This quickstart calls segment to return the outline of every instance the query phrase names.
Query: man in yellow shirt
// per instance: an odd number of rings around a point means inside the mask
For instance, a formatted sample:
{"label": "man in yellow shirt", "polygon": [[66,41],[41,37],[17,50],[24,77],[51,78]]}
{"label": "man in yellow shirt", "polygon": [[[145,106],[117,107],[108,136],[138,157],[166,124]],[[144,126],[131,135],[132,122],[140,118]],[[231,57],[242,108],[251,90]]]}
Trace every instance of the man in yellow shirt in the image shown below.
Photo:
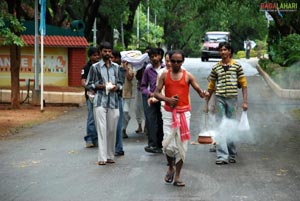
{"label": "man in yellow shirt", "polygon": [[[219,44],[219,52],[222,60],[213,66],[209,78],[208,90],[210,94],[208,101],[211,95],[215,92],[216,98],[216,116],[218,121],[221,121],[225,117],[229,119],[235,119],[236,117],[238,92],[238,88],[242,88],[242,92],[243,100],[242,107],[245,112],[248,108],[247,97],[247,82],[242,66],[232,59],[233,49],[228,42],[223,42]],[[216,164],[219,165],[228,164],[228,162],[232,163],[236,163],[236,148],[234,143],[231,137],[227,136],[222,136],[218,138],[216,148],[217,157]],[[222,135],[222,133],[218,133],[218,135]]]}

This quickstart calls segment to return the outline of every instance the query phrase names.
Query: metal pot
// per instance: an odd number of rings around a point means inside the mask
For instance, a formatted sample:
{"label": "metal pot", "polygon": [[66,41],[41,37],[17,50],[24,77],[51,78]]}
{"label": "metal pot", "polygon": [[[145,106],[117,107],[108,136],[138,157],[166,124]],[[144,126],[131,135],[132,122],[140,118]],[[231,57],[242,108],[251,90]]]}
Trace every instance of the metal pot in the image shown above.
{"label": "metal pot", "polygon": [[199,135],[198,138],[198,142],[201,144],[211,144],[213,141],[211,136],[203,136]]}
{"label": "metal pot", "polygon": [[201,134],[201,132],[198,136],[198,142],[201,144],[209,144],[213,143],[213,140],[209,132],[208,131],[207,125],[208,117],[208,102],[206,99],[205,104],[204,110],[205,116],[205,120],[204,125],[205,123],[205,128],[206,132]]}

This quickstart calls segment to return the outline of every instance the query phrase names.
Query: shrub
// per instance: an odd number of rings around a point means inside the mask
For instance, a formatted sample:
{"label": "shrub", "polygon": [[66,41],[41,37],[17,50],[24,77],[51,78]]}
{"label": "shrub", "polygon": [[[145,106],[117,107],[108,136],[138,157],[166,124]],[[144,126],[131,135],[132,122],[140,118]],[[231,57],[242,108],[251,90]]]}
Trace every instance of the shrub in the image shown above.
{"label": "shrub", "polygon": [[280,65],[279,64],[270,62],[271,63],[268,63],[266,67],[266,71],[270,76],[274,78],[274,76],[275,78],[277,74],[280,74],[282,69]]}
{"label": "shrub", "polygon": [[[245,58],[246,56],[246,55],[245,51],[238,51],[235,56],[237,59]],[[250,53],[250,57],[257,57],[257,51],[253,49],[251,49]]]}
{"label": "shrub", "polygon": [[268,59],[262,58],[264,59],[260,59],[258,62],[261,68],[265,71],[266,71],[267,64],[271,62],[269,59]]}
{"label": "shrub", "polygon": [[247,57],[245,55],[245,51],[238,51],[235,56],[237,59],[243,58]]}
{"label": "shrub", "polygon": [[286,37],[283,38],[279,43],[280,44],[274,44],[274,45],[270,47],[270,49],[269,53],[273,60],[275,62],[283,66],[289,66],[298,61],[300,61],[300,35],[298,34],[291,34]]}

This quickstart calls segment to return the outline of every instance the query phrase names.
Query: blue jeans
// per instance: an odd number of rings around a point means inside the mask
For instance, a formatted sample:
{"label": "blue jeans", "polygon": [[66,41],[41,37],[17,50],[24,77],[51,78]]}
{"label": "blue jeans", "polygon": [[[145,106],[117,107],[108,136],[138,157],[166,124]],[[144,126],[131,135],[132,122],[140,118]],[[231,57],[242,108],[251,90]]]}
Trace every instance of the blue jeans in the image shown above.
{"label": "blue jeans", "polygon": [[84,138],[85,141],[88,142],[98,143],[98,140],[96,128],[94,119],[93,108],[93,103],[88,99],[87,98],[86,103],[88,111],[87,121],[86,130],[86,136]]}
{"label": "blue jeans", "polygon": [[[221,135],[218,139],[216,143],[216,148],[217,160],[227,161],[227,163],[229,159],[235,159],[237,153],[236,151],[236,147],[231,137],[229,136],[223,135],[222,137],[222,133],[219,134]],[[235,119],[236,115],[237,107],[237,98],[226,98],[218,96],[216,96],[216,103],[217,119],[219,122],[225,117],[229,119]]]}
{"label": "blue jeans", "polygon": [[119,105],[119,113],[120,113],[118,122],[117,126],[116,139],[115,152],[121,152],[123,151],[122,136],[123,119],[123,104],[122,97],[119,97],[118,103]]}

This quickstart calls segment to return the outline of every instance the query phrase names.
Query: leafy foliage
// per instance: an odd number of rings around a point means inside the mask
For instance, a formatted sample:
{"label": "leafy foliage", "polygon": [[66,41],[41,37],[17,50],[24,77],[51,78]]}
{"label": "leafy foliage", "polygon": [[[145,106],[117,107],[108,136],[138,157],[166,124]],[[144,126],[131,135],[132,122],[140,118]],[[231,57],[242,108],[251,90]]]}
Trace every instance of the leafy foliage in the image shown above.
{"label": "leafy foliage", "polygon": [[[245,58],[246,56],[246,52],[244,51],[238,51],[235,56],[236,58],[240,59],[241,58]],[[258,56],[258,52],[256,50],[252,49],[250,51],[250,57],[257,57]]]}
{"label": "leafy foliage", "polygon": [[158,14],[158,24],[162,24],[164,31],[164,39],[167,49],[183,49],[188,55],[199,56],[202,38],[203,38],[206,31],[231,31],[232,45],[236,51],[243,49],[243,42],[248,36],[252,40],[264,40],[267,33],[267,22],[265,19],[264,13],[259,11],[260,1],[256,0],[235,1],[229,0],[220,1],[216,0],[166,0],[164,1],[152,0],[150,4],[152,10]]}
{"label": "leafy foliage", "polygon": [[289,66],[298,61],[300,61],[300,35],[298,34],[292,34],[285,37],[279,42],[280,43],[275,45],[271,48],[273,56],[272,54],[273,61],[283,66]]}
{"label": "leafy foliage", "polygon": [[21,33],[25,28],[14,16],[9,14],[9,13],[0,12],[0,38],[2,38],[3,39],[2,44],[5,45],[11,45],[13,44],[19,46],[23,46],[24,44],[24,43],[21,38],[17,35],[14,33]]}
{"label": "leafy foliage", "polygon": [[263,58],[264,59],[260,59],[258,62],[259,66],[265,71],[267,70],[267,66],[271,61],[269,59]]}
{"label": "leafy foliage", "polygon": [[[136,32],[132,33],[132,37],[130,49],[134,49],[137,48],[137,44],[139,43],[139,48],[143,50],[149,45],[154,47],[158,45],[158,44],[162,44],[164,43],[163,36],[164,34],[163,27],[160,26],[151,22],[150,20],[149,25],[149,32],[148,34],[147,25],[147,17],[144,13],[143,10],[143,6],[139,6],[142,8],[138,10],[139,12],[139,30],[140,36],[138,40]],[[137,15],[135,18],[134,26],[134,30],[137,30]]]}
{"label": "leafy foliage", "polygon": [[239,50],[243,50],[243,42],[248,36],[252,40],[264,40],[267,33],[267,26],[265,18],[264,13],[259,11],[259,1],[256,0],[252,1],[234,1],[227,0],[223,1],[215,1],[214,8],[211,10],[204,9],[204,17],[201,23],[204,31],[229,31],[231,34],[231,42],[235,52]]}
{"label": "leafy foliage", "polygon": [[110,25],[113,27],[120,28],[121,22],[122,21],[125,25],[127,22],[129,13],[129,9],[127,5],[127,2],[123,0],[114,0],[112,4],[112,1],[110,0],[102,0],[101,3],[101,5],[99,9],[99,13],[104,16],[109,16],[108,20]]}

